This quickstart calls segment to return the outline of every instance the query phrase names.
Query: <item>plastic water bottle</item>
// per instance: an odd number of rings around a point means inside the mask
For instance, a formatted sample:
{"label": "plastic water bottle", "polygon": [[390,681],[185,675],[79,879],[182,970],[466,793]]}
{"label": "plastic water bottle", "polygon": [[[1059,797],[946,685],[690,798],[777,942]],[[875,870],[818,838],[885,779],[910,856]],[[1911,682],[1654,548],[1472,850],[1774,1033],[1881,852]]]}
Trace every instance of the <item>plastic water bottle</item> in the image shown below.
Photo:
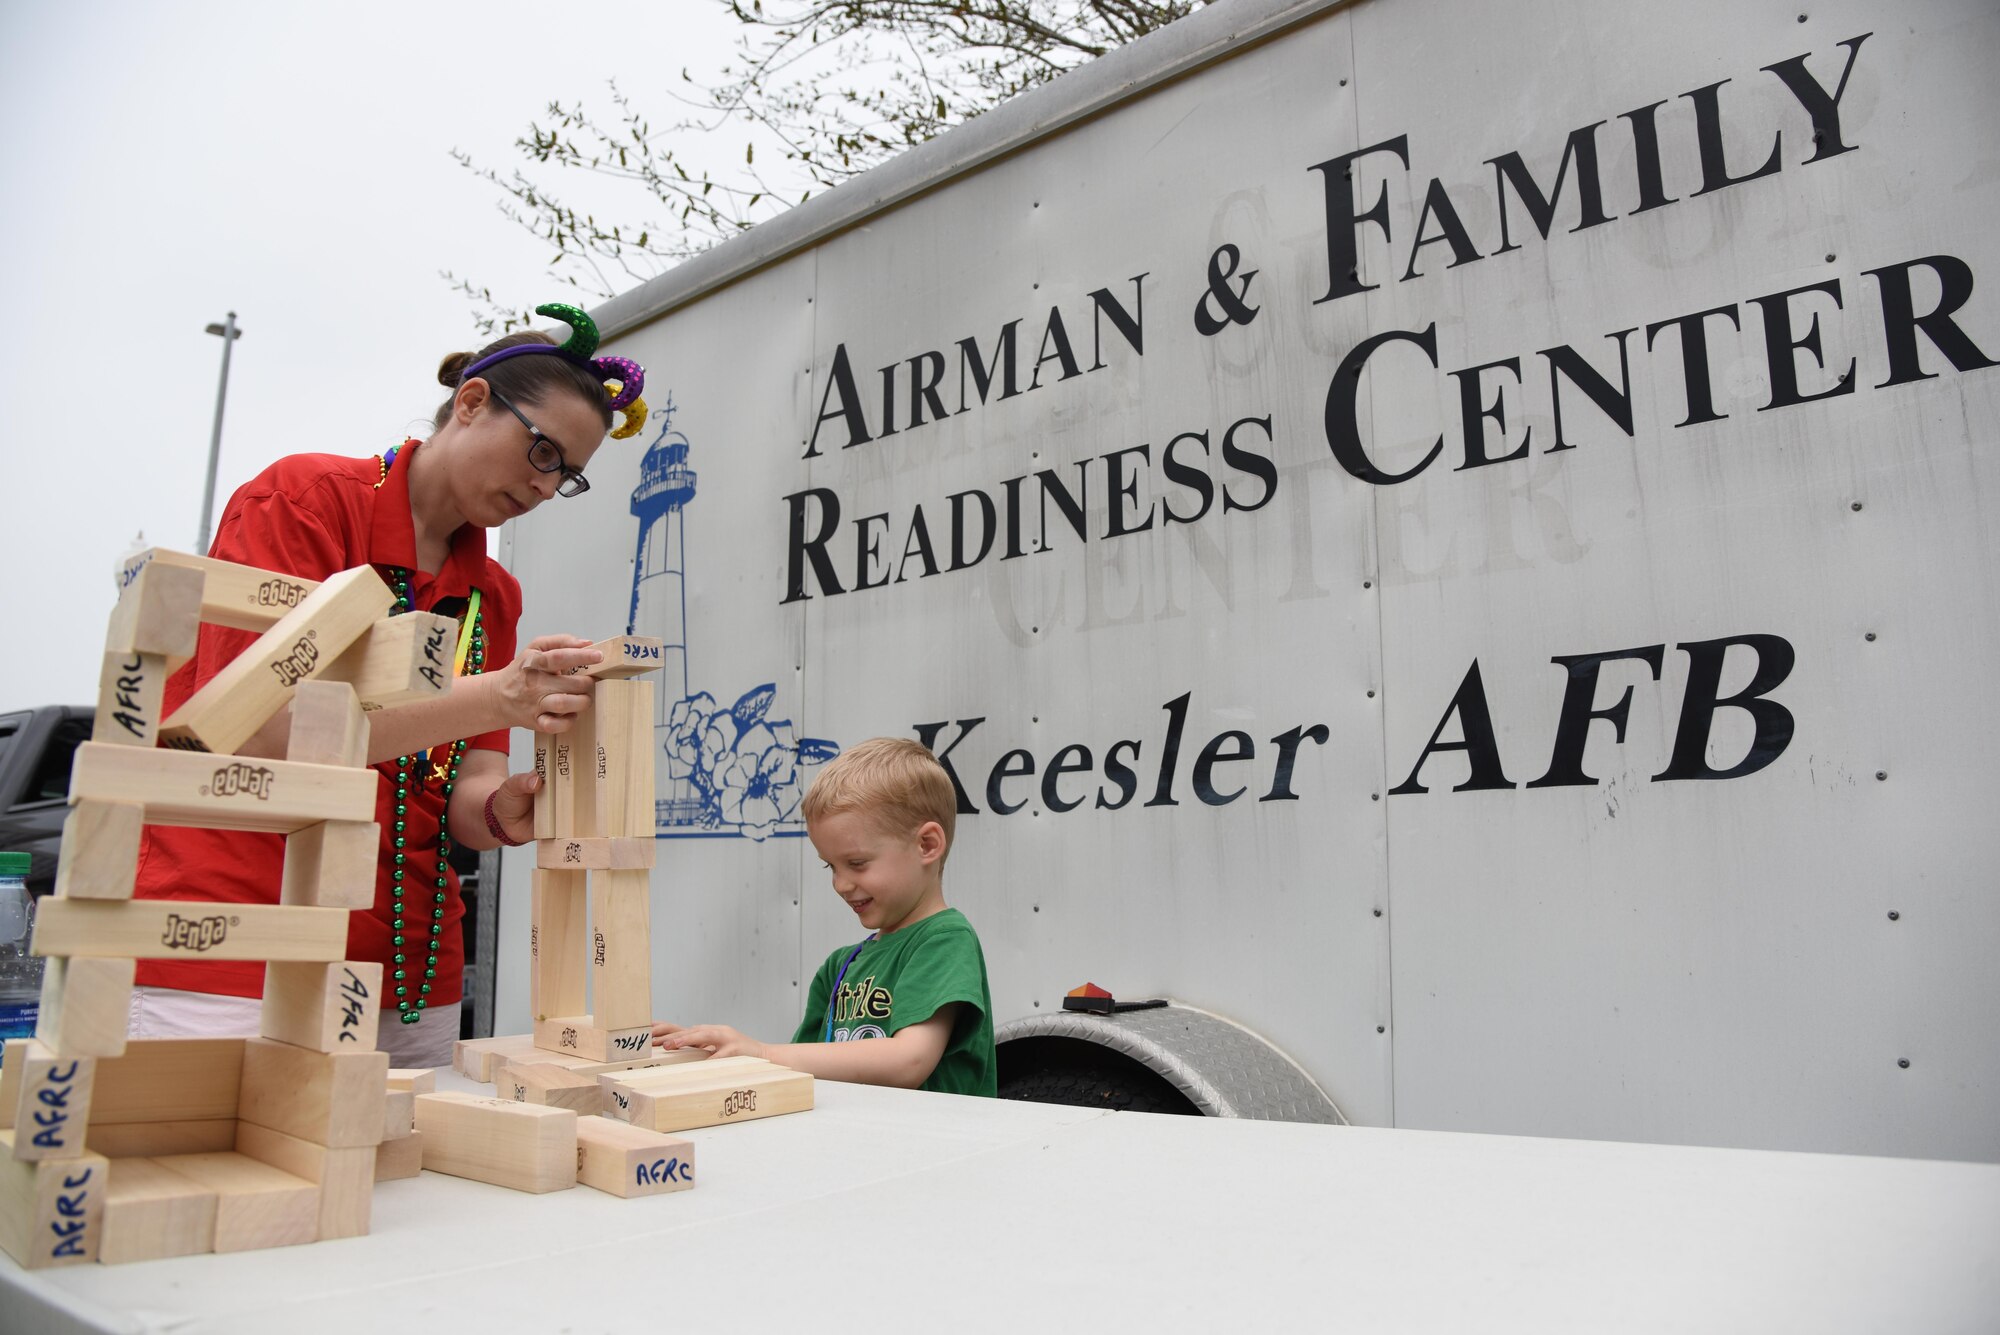
{"label": "plastic water bottle", "polygon": [[34,921],[34,905],[25,881],[31,866],[30,854],[19,852],[0,852],[0,1038],[32,1037],[36,1029],[44,959],[30,953]]}

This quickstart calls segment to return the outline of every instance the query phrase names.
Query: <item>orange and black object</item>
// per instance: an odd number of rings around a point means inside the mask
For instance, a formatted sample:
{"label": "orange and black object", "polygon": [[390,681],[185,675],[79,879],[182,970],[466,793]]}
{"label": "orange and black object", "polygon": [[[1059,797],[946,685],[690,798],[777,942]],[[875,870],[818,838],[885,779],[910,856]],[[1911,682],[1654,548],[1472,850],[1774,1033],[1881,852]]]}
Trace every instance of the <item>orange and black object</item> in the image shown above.
{"label": "orange and black object", "polygon": [[1063,1006],[1065,1010],[1101,1014],[1164,1007],[1169,1003],[1163,999],[1152,999],[1133,1002],[1118,1002],[1110,992],[1092,983],[1087,982],[1064,995]]}

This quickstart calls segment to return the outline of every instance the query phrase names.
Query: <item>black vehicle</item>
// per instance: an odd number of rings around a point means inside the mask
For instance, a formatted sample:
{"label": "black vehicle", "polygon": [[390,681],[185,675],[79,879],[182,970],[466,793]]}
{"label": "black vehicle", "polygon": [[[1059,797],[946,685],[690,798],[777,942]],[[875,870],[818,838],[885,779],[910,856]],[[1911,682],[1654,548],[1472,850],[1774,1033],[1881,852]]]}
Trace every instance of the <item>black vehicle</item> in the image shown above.
{"label": "black vehicle", "polygon": [[27,851],[33,860],[27,883],[32,894],[45,895],[52,890],[65,817],[75,747],[92,736],[94,710],[88,706],[48,706],[0,715],[0,851]]}

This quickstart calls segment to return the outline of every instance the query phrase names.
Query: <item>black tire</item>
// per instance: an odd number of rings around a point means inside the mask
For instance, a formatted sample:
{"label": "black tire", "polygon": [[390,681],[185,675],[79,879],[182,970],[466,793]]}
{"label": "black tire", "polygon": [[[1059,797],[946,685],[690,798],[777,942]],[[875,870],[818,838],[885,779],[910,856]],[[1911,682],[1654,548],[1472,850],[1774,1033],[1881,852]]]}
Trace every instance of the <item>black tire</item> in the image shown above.
{"label": "black tire", "polygon": [[1161,1076],[1140,1064],[1103,1049],[1095,1049],[1090,1056],[1030,1065],[1012,1072],[1003,1068],[998,1094],[1005,1099],[1110,1110],[1200,1116],[1199,1109]]}

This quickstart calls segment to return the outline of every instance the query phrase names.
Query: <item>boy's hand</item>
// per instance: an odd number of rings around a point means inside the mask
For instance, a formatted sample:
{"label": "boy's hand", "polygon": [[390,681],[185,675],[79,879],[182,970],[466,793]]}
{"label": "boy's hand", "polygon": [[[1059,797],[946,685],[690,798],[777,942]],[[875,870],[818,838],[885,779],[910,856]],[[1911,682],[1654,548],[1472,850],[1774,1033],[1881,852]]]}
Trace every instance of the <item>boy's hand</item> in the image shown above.
{"label": "boy's hand", "polygon": [[654,1023],[652,1032],[655,1045],[667,1051],[699,1047],[718,1057],[745,1055],[769,1059],[766,1045],[724,1025],[677,1026],[666,1022]]}

